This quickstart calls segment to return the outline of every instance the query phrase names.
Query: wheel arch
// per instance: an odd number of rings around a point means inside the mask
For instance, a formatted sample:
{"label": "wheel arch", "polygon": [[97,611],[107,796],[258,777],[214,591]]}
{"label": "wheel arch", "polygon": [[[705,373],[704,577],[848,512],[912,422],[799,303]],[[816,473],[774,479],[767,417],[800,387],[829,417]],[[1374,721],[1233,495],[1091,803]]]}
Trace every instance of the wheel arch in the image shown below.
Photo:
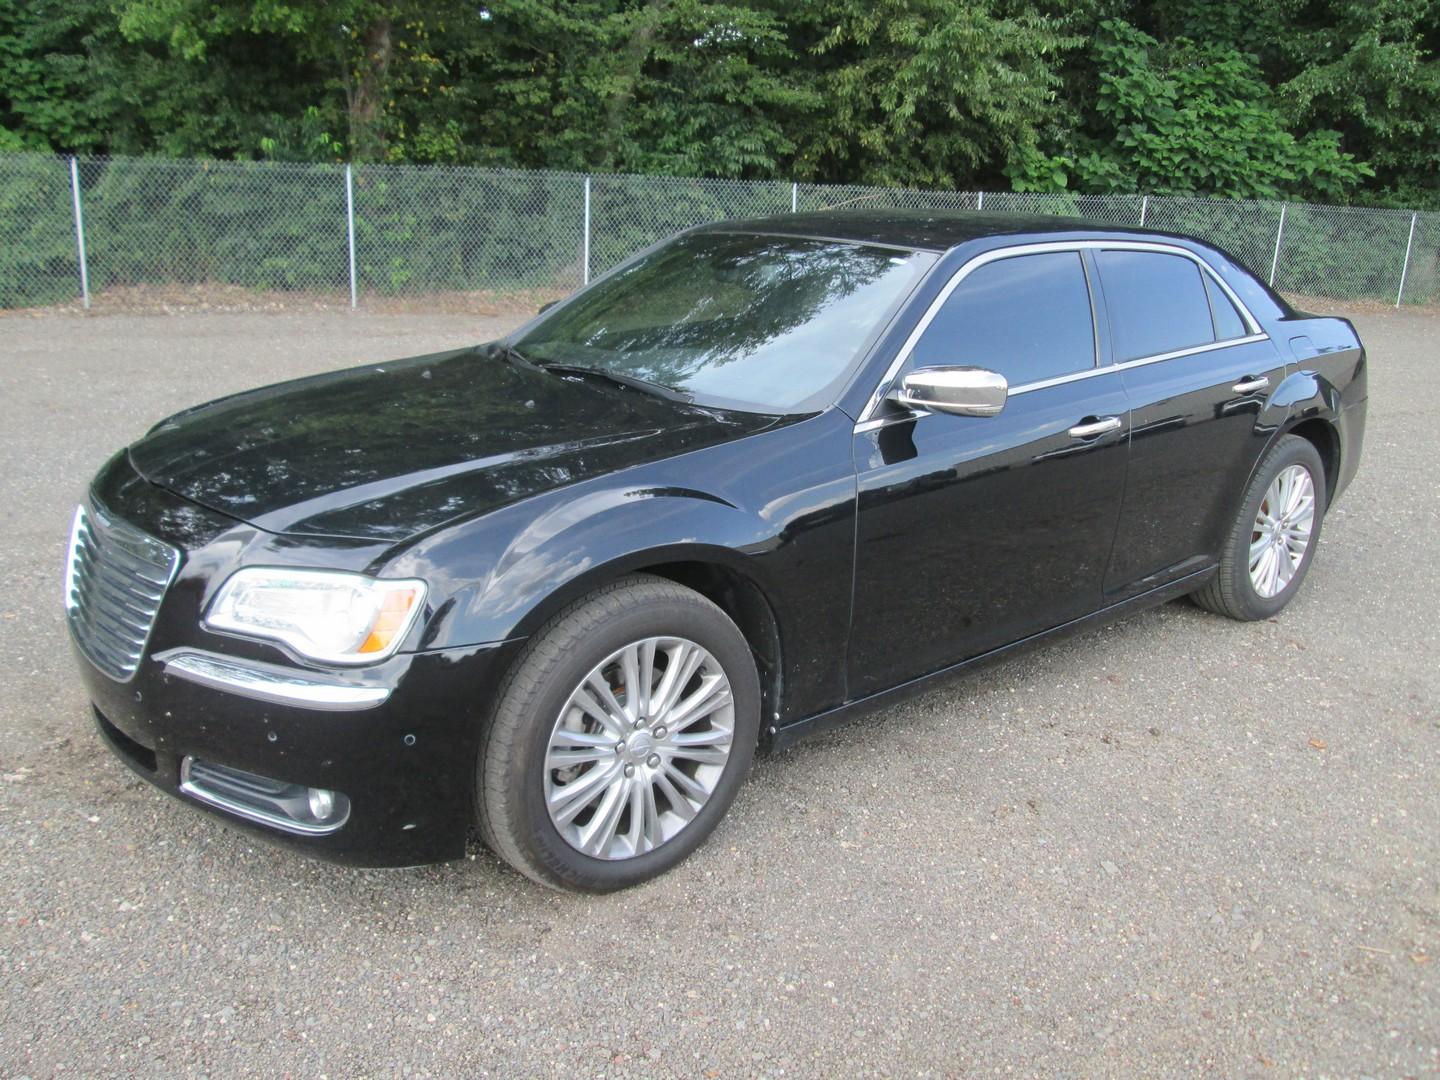
{"label": "wheel arch", "polygon": [[743,556],[730,549],[684,545],[631,552],[586,570],[561,584],[533,606],[516,624],[516,636],[528,637],[537,633],[562,610],[596,590],[626,577],[644,573],[669,580],[700,593],[722,610],[738,626],[754,658],[761,686],[761,738],[775,725],[780,712],[783,693],[783,648],[781,624],[770,590],[743,566]]}
{"label": "wheel arch", "polygon": [[721,608],[740,630],[750,647],[761,683],[761,737],[772,728],[779,716],[783,689],[783,646],[779,622],[770,599],[763,587],[751,577],[725,563],[696,559],[683,559],[650,564],[629,571],[649,573],[675,582],[699,593]]}
{"label": "wheel arch", "polygon": [[[1325,477],[1326,507],[1332,502],[1339,478],[1342,455],[1342,440],[1336,424],[1337,413],[1323,392],[1324,387],[1306,373],[1290,376],[1281,386],[1286,395],[1281,401],[1272,403],[1278,408],[1290,409],[1292,414],[1282,421],[1277,415],[1273,433],[1264,444],[1264,448],[1253,460],[1245,482],[1240,488],[1230,511],[1231,518],[1238,513],[1250,484],[1278,443],[1287,435],[1294,435],[1310,442],[1320,456]],[[1303,411],[1296,411],[1297,405],[1304,406]]]}
{"label": "wheel arch", "polygon": [[1325,475],[1326,505],[1332,500],[1340,472],[1342,451],[1340,436],[1334,424],[1326,418],[1313,416],[1309,418],[1298,420],[1286,426],[1281,433],[1306,439],[1314,446],[1321,459]]}

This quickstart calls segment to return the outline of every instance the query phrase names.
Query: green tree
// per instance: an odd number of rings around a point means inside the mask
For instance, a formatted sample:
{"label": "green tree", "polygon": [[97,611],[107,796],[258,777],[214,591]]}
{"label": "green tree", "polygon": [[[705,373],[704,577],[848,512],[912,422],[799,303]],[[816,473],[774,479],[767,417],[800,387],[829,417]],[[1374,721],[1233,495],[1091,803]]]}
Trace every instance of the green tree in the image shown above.
{"label": "green tree", "polygon": [[1225,0],[1161,0],[1156,4],[1139,5],[1132,20],[1164,41],[1180,36],[1226,44],[1254,53],[1285,122],[1293,131],[1332,130],[1339,133],[1342,147],[1374,168],[1375,179],[1353,196],[1361,200],[1434,205],[1440,198],[1440,107],[1440,5],[1431,0],[1305,0],[1253,0],[1241,6]]}
{"label": "green tree", "polygon": [[[172,58],[192,67],[217,55],[221,62],[238,49],[259,48],[270,60],[260,88],[273,93],[270,82],[299,76],[310,92],[308,104],[285,113],[289,136],[309,128],[311,137],[322,151],[346,151],[353,160],[370,161],[390,158],[393,141],[404,129],[396,114],[396,97],[429,94],[433,85],[442,85],[445,66],[432,49],[434,33],[455,13],[444,4],[410,0],[343,0],[327,3],[299,0],[118,0],[119,28],[129,39],[166,45]],[[344,132],[344,143],[326,123],[328,119]],[[265,148],[281,145],[273,137]]]}
{"label": "green tree", "polygon": [[1379,198],[1403,203],[1426,202],[1433,205],[1440,196],[1440,61],[1434,58],[1440,43],[1440,6],[1428,0],[1373,0],[1364,4],[1330,2],[1318,6],[1321,14],[1314,24],[1295,27],[1281,39],[1284,80],[1278,83],[1277,95],[1291,123],[1301,128],[1320,127],[1338,130],[1345,145],[1374,166]]}
{"label": "green tree", "polygon": [[475,0],[0,0],[0,149],[319,161],[451,162],[541,168],[924,186],[1177,192],[1440,203],[1440,4],[1433,0],[1249,0],[870,0]]}
{"label": "green tree", "polygon": [[[123,34],[108,0],[72,0],[66,3],[0,1],[0,146],[59,152],[161,153],[171,156],[254,156],[262,135],[303,115],[311,73],[277,42],[254,36],[232,39],[198,62],[172,56],[164,45],[132,40]],[[276,80],[272,74],[277,66],[293,73],[292,79]]]}
{"label": "green tree", "polygon": [[1103,21],[1094,45],[1097,91],[1087,130],[1072,136],[1072,146],[1057,153],[1027,152],[1010,168],[1009,175],[1018,190],[1052,190],[1069,187],[1088,192],[1200,193],[1241,198],[1267,198],[1289,193],[1334,199],[1343,198],[1373,171],[1341,149],[1338,132],[1317,129],[1297,138],[1287,128],[1284,115],[1260,76],[1255,57],[1224,44],[1198,43],[1182,37],[1165,43],[1121,20]]}
{"label": "green tree", "polygon": [[466,102],[467,112],[458,122],[476,159],[523,166],[746,177],[778,175],[796,151],[793,130],[797,118],[821,109],[823,103],[816,89],[800,85],[790,72],[794,59],[781,17],[752,5],[681,0],[624,3],[613,0],[504,0],[487,6],[484,33],[456,68],[457,98]]}
{"label": "green tree", "polygon": [[93,147],[98,126],[87,96],[83,38],[95,19],[97,4],[26,3],[21,0],[0,0],[0,150],[48,150],[56,145],[87,150]]}
{"label": "green tree", "polygon": [[1007,162],[1034,152],[1039,131],[1062,116],[1058,68],[1062,55],[1080,43],[1057,18],[981,0],[831,0],[801,7],[792,18],[793,34],[806,45],[816,90],[827,104],[824,111],[805,124],[794,169],[804,179],[913,186],[966,186],[995,177]]}

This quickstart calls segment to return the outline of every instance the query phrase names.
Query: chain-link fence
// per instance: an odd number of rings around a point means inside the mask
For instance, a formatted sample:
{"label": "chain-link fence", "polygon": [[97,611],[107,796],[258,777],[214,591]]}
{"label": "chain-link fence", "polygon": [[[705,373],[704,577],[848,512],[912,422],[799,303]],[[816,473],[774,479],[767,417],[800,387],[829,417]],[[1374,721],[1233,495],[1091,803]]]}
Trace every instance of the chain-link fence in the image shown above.
{"label": "chain-link fence", "polygon": [[69,158],[17,154],[0,156],[0,308],[64,304],[126,286],[230,286],[270,294],[309,294],[359,305],[377,297],[485,293],[528,301],[564,294],[637,250],[682,228],[709,221],[836,208],[911,208],[1065,215],[1111,225],[1140,226],[1187,233],[1217,244],[1281,291],[1310,298],[1425,303],[1440,301],[1440,212],[1150,196],[956,192],[768,182],[383,165],[358,166],[117,158]]}

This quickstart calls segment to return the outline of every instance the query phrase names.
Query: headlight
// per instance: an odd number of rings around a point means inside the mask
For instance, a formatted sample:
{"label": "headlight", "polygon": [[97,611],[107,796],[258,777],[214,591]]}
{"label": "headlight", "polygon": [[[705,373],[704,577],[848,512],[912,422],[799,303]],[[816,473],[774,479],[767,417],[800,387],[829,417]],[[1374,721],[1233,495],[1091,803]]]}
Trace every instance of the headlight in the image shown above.
{"label": "headlight", "polygon": [[423,607],[427,586],[418,579],[388,580],[335,571],[249,568],[235,572],[224,584],[210,606],[205,622],[209,628],[282,642],[307,658],[327,663],[352,664],[372,662],[387,657],[399,647]]}

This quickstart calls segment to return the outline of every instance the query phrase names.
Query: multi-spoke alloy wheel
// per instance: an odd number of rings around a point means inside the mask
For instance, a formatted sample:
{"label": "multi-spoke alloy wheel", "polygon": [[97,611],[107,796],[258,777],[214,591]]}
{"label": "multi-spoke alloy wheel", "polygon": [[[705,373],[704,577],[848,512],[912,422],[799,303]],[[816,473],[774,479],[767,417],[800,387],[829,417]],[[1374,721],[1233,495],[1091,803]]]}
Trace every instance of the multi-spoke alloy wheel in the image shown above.
{"label": "multi-spoke alloy wheel", "polygon": [[1292,464],[1280,471],[1269,485],[1254,521],[1249,552],[1249,576],[1256,593],[1265,600],[1275,597],[1290,584],[1310,545],[1316,507],[1315,486],[1310,473],[1302,464]]}
{"label": "multi-spoke alloy wheel", "polygon": [[639,573],[601,587],[557,613],[533,635],[513,663],[485,729],[477,760],[476,809],[480,835],[493,851],[530,878],[553,887],[606,892],[643,882],[679,863],[704,842],[734,800],[750,766],[759,739],[761,688],[755,655],[735,621],[710,599],[673,581]]}
{"label": "multi-spoke alloy wheel", "polygon": [[1315,445],[1306,438],[1289,434],[1281,436],[1256,466],[1219,552],[1219,563],[1213,575],[1192,595],[1200,606],[1237,620],[1250,621],[1273,617],[1293,599],[1309,569],[1319,542],[1326,506],[1326,466]]}
{"label": "multi-spoke alloy wheel", "polygon": [[619,649],[595,667],[570,694],[553,728],[544,767],[546,807],[558,832],[574,849],[602,859],[627,859],[655,849],[685,828],[709,800],[728,760],[734,736],[734,706],[729,679],[717,660],[698,644],[680,637],[648,637]]}

